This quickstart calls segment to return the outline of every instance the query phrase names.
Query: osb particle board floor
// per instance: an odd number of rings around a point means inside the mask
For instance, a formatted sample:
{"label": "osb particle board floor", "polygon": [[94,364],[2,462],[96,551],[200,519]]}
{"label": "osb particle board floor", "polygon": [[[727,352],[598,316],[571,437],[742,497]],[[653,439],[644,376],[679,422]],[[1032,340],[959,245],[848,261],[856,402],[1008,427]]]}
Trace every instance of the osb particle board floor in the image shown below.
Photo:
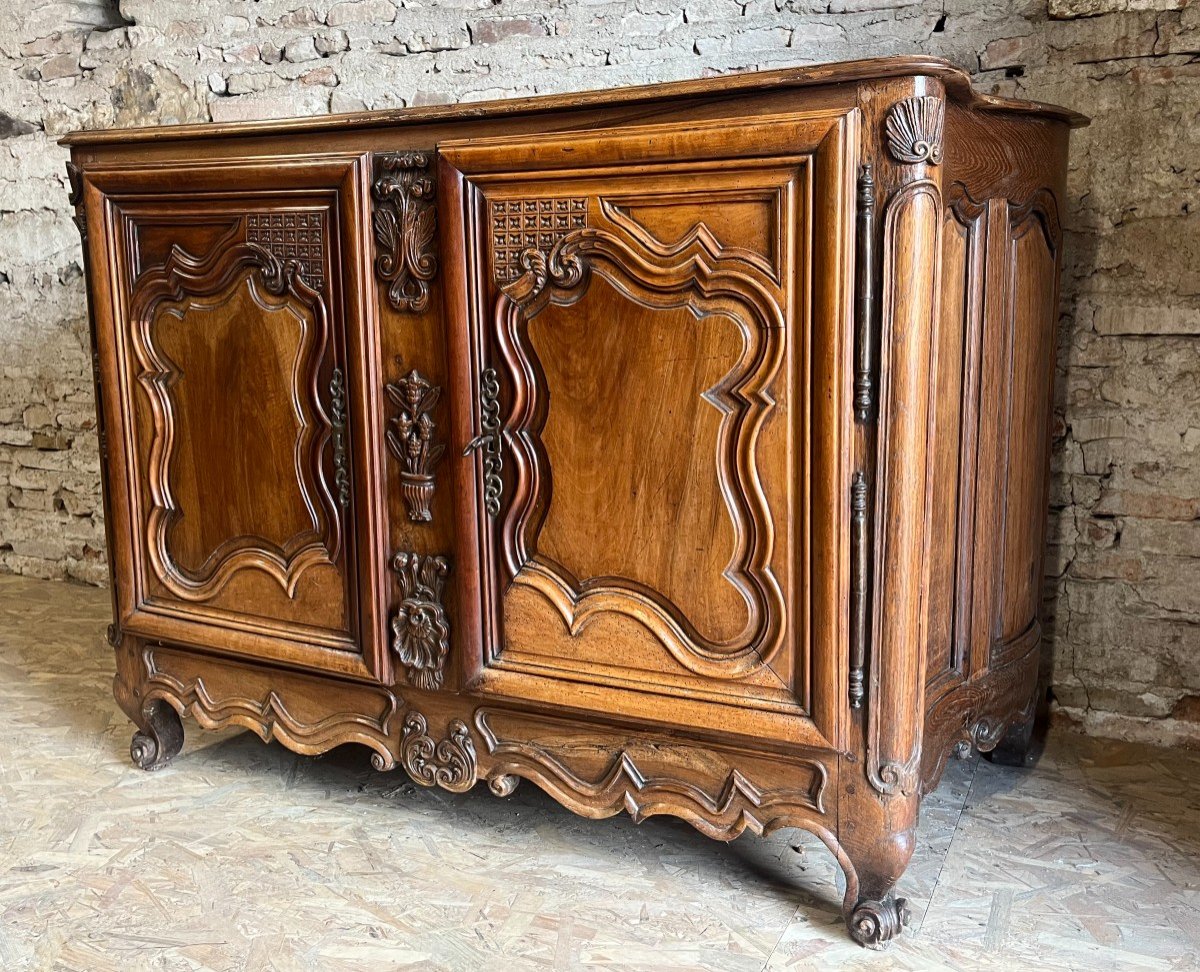
{"label": "osb particle board floor", "polygon": [[152,775],[134,769],[126,757],[131,728],[110,697],[112,658],[102,639],[109,604],[104,591],[0,575],[0,970],[314,970],[635,969],[656,970],[899,969],[1180,970],[1200,968],[1200,755],[1090,740],[1059,733],[1035,771],[1009,770],[978,761],[955,762],[923,811],[919,849],[901,887],[913,907],[914,927],[883,956],[849,943],[838,910],[834,863],[817,841],[792,831],[720,845],[673,821],[590,821],[574,817],[527,783],[503,801],[481,787],[462,797],[416,787],[400,773],[376,774],[364,752],[350,747],[319,758],[302,758],[241,731],[205,734],[190,723],[184,751],[172,766]]}

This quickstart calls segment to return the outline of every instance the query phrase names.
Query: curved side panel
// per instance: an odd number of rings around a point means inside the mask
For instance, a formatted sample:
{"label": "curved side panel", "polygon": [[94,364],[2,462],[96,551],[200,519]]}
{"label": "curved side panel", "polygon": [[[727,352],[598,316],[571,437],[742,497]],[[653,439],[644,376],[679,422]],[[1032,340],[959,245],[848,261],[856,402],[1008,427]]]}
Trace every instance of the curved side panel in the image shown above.
{"label": "curved side panel", "polygon": [[875,592],[875,628],[870,663],[869,717],[866,770],[873,787],[887,795],[914,793],[917,787],[921,752],[921,723],[911,713],[923,710],[924,652],[915,649],[924,644],[923,604],[927,591],[926,511],[928,442],[937,263],[942,219],[940,190],[928,180],[909,184],[890,200],[885,217],[882,340],[883,357],[877,469],[881,472],[876,504],[878,582]]}

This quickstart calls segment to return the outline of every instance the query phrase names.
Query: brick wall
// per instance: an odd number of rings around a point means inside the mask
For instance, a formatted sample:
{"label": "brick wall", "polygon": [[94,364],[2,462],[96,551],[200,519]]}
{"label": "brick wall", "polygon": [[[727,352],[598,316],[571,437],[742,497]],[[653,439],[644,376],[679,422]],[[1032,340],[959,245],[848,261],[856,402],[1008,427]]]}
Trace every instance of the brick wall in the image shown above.
{"label": "brick wall", "polygon": [[1055,648],[1054,685],[1062,713],[1097,732],[1197,742],[1200,732],[1200,8],[1186,0],[640,0],[258,0],[125,0],[9,0],[0,20],[0,569],[104,583],[105,571],[78,239],[68,217],[59,136],[70,128],[307,114],[586,89],[825,60],[913,52],[941,54],[972,70],[983,89],[1060,102],[1093,115],[1094,125],[1074,137],[1062,317],[1058,434],[1047,600]]}

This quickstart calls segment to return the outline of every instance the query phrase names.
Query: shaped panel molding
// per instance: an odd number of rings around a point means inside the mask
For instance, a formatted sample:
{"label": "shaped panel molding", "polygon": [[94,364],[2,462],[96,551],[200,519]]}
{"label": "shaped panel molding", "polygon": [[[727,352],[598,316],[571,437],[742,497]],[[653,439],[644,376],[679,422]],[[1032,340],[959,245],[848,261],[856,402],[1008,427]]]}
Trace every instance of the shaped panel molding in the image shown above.
{"label": "shaped panel molding", "polygon": [[[786,773],[796,784],[784,789],[763,789],[736,765],[738,755],[715,749],[708,760],[684,760],[671,769],[657,765],[652,771],[639,753],[619,749],[606,756],[596,752],[596,747],[582,741],[574,747],[569,728],[560,725],[554,733],[555,744],[545,747],[536,739],[556,725],[551,719],[536,727],[522,716],[479,708],[475,714],[475,725],[489,755],[488,780],[494,792],[511,793],[517,776],[528,778],[570,809],[589,817],[608,817],[626,809],[637,823],[657,814],[670,814],[682,818],[710,837],[729,840],[746,830],[762,835],[784,826],[808,826],[824,812],[823,796],[828,777],[822,763],[800,759],[789,761]],[[699,782],[706,777],[712,786]]]}
{"label": "shaped panel molding", "polygon": [[[783,314],[770,278],[755,266],[726,258],[713,247],[711,234],[691,234],[675,246],[651,251],[632,238],[603,229],[583,228],[567,232],[546,255],[536,250],[523,275],[507,284],[497,309],[498,343],[513,385],[514,400],[505,440],[513,444],[514,494],[503,528],[503,556],[513,583],[535,588],[555,606],[573,635],[597,615],[610,612],[626,615],[646,626],[686,670],[709,677],[736,678],[764,665],[782,648],[786,628],[784,596],[771,564],[776,528],[758,473],[756,440],[774,401],[770,391],[784,359]],[[549,461],[541,436],[545,420],[547,390],[535,379],[541,370],[527,335],[530,319],[548,302],[567,306],[581,299],[591,274],[599,274],[632,300],[649,308],[689,307],[696,315],[717,314],[737,329],[744,347],[731,372],[704,396],[721,412],[717,475],[734,528],[734,550],[724,574],[746,606],[747,620],[741,632],[716,642],[701,635],[677,606],[645,585],[614,576],[578,579],[553,559],[537,551],[537,538],[550,500]]]}
{"label": "shaped panel molding", "polygon": [[275,738],[294,751],[311,755],[322,753],[347,742],[357,742],[373,750],[372,762],[380,771],[395,768],[392,742],[399,703],[393,694],[377,687],[357,686],[354,702],[343,709],[331,708],[328,683],[319,676],[294,674],[282,688],[271,670],[225,660],[214,663],[203,657],[164,646],[120,648],[117,654],[138,652],[138,685],[128,685],[119,673],[114,686],[117,697],[127,713],[160,698],[179,712],[192,715],[204,729],[219,729],[234,725],[250,729],[265,741]]}
{"label": "shaped panel molding", "polygon": [[[334,432],[334,419],[321,405],[318,378],[329,351],[331,332],[324,299],[301,275],[299,259],[278,260],[274,253],[255,243],[236,243],[198,259],[176,247],[164,265],[140,277],[129,310],[131,343],[142,372],[137,376],[150,404],[151,435],[146,476],[151,506],[146,521],[147,551],[154,573],[176,597],[194,602],[214,597],[237,571],[249,568],[267,572],[292,597],[304,572],[312,566],[335,564],[344,545],[337,498],[342,490],[326,478],[325,452]],[[176,332],[189,315],[229,312],[222,309],[237,295],[265,320],[278,315],[282,334],[295,330],[295,347],[268,343],[271,355],[290,355],[293,363],[278,378],[289,386],[278,390],[291,412],[290,418],[272,415],[295,425],[293,505],[272,504],[272,522],[265,508],[259,510],[261,529],[234,529],[218,539],[203,531],[188,542],[193,547],[202,542],[213,545],[183,563],[172,538],[182,516],[172,478],[181,474],[175,457],[193,428],[182,426],[181,398],[189,387],[186,366],[174,361],[163,347],[158,321],[165,315],[174,319]],[[199,408],[198,390],[194,389],[186,407]],[[268,538],[262,531],[273,527],[278,535]],[[263,337],[263,341],[284,341],[285,337]],[[192,517],[192,529],[205,522]]]}

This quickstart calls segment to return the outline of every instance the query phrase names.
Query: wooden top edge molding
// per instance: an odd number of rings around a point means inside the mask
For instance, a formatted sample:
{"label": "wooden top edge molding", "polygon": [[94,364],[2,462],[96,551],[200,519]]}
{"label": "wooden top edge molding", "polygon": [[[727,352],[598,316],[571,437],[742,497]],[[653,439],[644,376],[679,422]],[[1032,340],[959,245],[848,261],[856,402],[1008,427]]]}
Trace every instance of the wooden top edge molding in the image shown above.
{"label": "wooden top edge molding", "polygon": [[451,119],[461,120],[576,109],[619,106],[677,97],[724,97],[775,89],[849,83],[912,76],[934,77],[942,81],[951,100],[979,110],[1002,111],[1053,118],[1079,128],[1090,123],[1086,116],[1060,106],[988,95],[974,90],[968,72],[941,58],[914,56],[895,56],[753,72],[744,72],[692,80],[592,91],[470,103],[219,124],[209,123],[72,132],[61,139],[59,145],[77,146],[272,134],[335,131],[415,124]]}

